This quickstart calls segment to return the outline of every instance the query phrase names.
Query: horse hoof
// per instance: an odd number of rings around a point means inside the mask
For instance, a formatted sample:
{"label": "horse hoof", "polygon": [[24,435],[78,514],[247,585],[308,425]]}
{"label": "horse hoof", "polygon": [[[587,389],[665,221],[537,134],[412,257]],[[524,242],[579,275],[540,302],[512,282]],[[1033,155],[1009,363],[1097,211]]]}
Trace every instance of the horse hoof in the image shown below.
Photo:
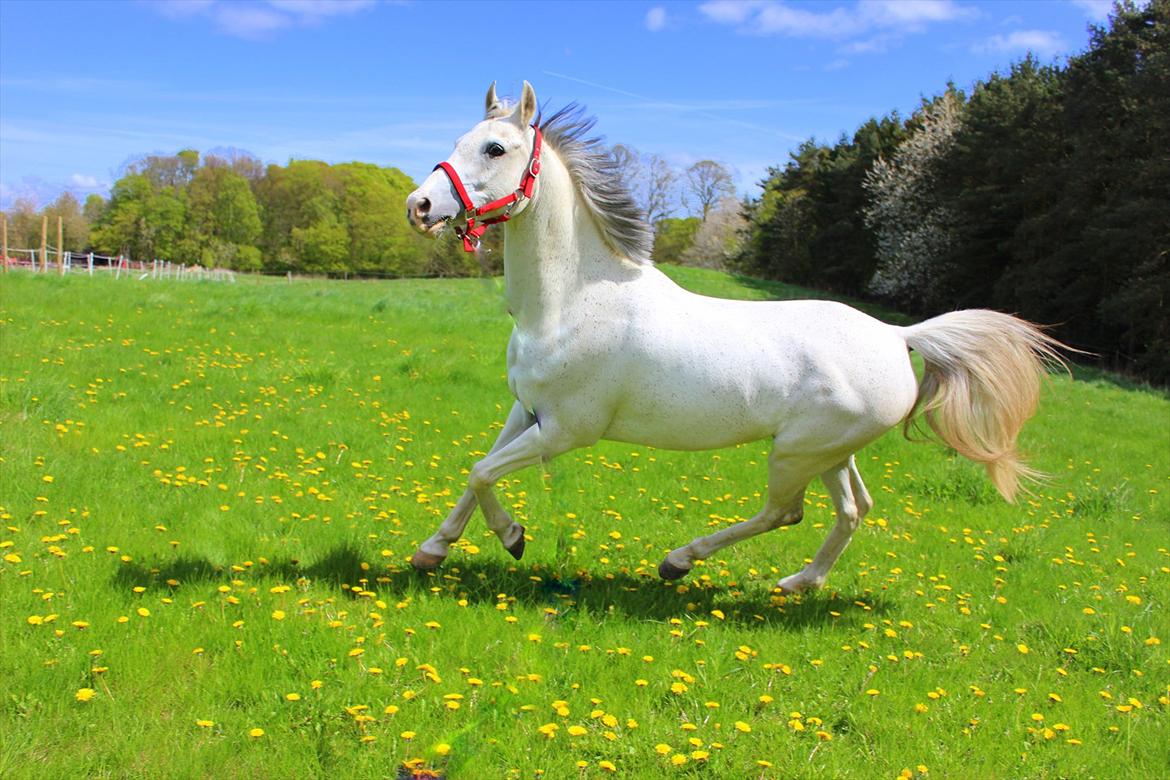
{"label": "horse hoof", "polygon": [[784,595],[789,595],[816,590],[822,587],[824,583],[824,579],[818,578],[809,579],[799,574],[784,578],[775,585]]}
{"label": "horse hoof", "polygon": [[515,559],[519,561],[522,557],[525,549],[526,542],[524,534],[525,529],[523,526],[519,526],[520,532],[517,541],[510,546],[506,547],[507,552]]}
{"label": "horse hoof", "polygon": [[689,569],[684,568],[673,565],[668,559],[664,559],[658,568],[658,574],[663,580],[670,581],[678,580],[686,575],[689,571]]}
{"label": "horse hoof", "polygon": [[411,559],[411,563],[414,569],[418,571],[432,571],[442,564],[446,556],[438,556],[427,553],[420,549],[415,552]]}

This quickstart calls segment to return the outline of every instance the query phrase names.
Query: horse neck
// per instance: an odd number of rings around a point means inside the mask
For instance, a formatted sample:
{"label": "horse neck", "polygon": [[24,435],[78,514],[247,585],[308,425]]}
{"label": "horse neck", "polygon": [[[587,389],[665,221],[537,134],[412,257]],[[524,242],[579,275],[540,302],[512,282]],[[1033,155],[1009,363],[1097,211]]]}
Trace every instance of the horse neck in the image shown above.
{"label": "horse neck", "polygon": [[580,299],[582,290],[591,283],[618,276],[623,263],[606,244],[588,208],[578,201],[579,197],[569,172],[554,150],[546,146],[535,196],[524,211],[506,225],[504,260],[505,285],[509,308],[519,329],[537,331],[554,328]]}

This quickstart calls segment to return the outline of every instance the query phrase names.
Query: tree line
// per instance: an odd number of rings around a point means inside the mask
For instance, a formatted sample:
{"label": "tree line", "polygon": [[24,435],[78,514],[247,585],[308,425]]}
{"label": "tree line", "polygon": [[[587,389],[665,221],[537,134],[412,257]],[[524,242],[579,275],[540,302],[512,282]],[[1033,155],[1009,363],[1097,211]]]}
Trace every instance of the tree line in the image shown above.
{"label": "tree line", "polygon": [[734,263],[744,272],[885,302],[922,315],[981,305],[1007,311],[1053,326],[1056,336],[1100,356],[1109,365],[1166,385],[1170,376],[1170,0],[1154,0],[1146,5],[1118,4],[1106,25],[1091,27],[1089,48],[1062,66],[1042,64],[1030,57],[975,84],[969,94],[950,85],[905,120],[894,113],[867,121],[851,136],[830,145],[806,140],[782,166],[770,168],[761,196],[745,203],[746,228]]}
{"label": "tree line", "polygon": [[155,258],[209,267],[253,271],[390,276],[468,275],[480,267],[451,241],[432,242],[411,230],[404,217],[404,201],[416,185],[399,169],[358,162],[331,165],[320,161],[294,160],[285,165],[265,165],[248,153],[233,150],[201,155],[197,150],[183,150],[173,155],[147,155],[129,162],[113,186],[109,199],[90,194],[83,206],[68,192],[39,211],[30,200],[18,200],[8,215],[11,221],[10,242],[13,246],[38,247],[41,217],[63,217],[65,249],[83,249],[148,261]]}

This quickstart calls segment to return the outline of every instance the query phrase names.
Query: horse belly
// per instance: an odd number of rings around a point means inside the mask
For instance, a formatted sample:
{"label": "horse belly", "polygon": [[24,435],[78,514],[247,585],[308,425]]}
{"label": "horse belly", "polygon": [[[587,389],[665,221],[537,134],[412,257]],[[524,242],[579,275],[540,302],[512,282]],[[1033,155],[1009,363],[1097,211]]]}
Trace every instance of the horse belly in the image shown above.
{"label": "horse belly", "polygon": [[618,404],[604,438],[675,450],[702,450],[719,448],[772,437],[776,431],[783,401],[777,389],[739,374],[706,371],[698,375],[691,373],[685,376],[652,375],[639,382],[639,391],[625,394]]}

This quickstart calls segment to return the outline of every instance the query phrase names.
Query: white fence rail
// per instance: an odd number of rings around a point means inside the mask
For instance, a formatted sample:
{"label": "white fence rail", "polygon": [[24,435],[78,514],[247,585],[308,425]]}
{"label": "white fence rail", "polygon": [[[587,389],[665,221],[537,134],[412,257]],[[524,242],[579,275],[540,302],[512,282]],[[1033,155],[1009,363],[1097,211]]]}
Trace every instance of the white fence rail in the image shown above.
{"label": "white fence rail", "polygon": [[72,273],[80,273],[92,276],[96,273],[111,273],[117,278],[134,276],[139,279],[213,280],[235,282],[235,272],[227,269],[206,268],[197,264],[190,265],[155,259],[147,261],[137,261],[121,256],[107,256],[94,253],[62,252],[54,247],[47,247],[43,250],[10,248],[2,259],[5,273],[10,269],[23,269],[38,273],[55,273],[61,275]]}

